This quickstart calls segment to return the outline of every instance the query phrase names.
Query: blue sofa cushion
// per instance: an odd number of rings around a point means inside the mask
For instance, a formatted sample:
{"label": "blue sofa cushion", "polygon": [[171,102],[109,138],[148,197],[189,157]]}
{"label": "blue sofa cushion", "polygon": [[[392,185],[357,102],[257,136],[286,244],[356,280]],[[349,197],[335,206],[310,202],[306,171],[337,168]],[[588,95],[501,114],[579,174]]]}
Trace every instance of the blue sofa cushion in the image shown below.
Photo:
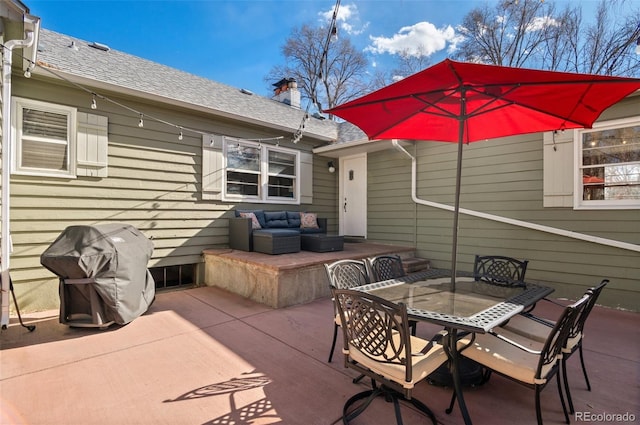
{"label": "blue sofa cushion", "polygon": [[287,215],[285,211],[281,211],[275,212],[267,211],[264,213],[265,217],[266,225],[262,227],[271,228],[288,228],[289,226],[287,219]]}
{"label": "blue sofa cushion", "polygon": [[295,236],[300,234],[298,231],[286,228],[268,228],[266,229],[260,229],[253,232],[254,235],[260,235],[272,238],[274,237]]}
{"label": "blue sofa cushion", "polygon": [[286,211],[286,214],[289,228],[299,228],[301,224],[300,217],[300,213],[298,212],[290,211]]}

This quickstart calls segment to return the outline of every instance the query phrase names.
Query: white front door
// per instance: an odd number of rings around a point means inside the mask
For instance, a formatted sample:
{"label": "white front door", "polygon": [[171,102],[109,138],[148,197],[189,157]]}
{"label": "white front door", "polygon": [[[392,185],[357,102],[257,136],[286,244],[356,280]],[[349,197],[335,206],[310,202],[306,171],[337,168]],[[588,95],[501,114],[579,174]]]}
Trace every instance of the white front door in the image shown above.
{"label": "white front door", "polygon": [[341,234],[348,236],[362,237],[366,239],[367,221],[367,158],[365,154],[341,158],[340,163],[340,224]]}

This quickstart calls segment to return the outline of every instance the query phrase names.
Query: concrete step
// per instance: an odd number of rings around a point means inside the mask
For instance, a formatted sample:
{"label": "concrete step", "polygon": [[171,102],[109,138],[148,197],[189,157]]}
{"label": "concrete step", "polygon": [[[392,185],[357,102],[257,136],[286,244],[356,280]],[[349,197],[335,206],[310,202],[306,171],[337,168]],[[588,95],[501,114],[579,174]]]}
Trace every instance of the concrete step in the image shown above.
{"label": "concrete step", "polygon": [[430,261],[422,258],[413,257],[411,258],[403,258],[402,260],[405,273],[413,273],[418,271],[425,270],[430,268]]}

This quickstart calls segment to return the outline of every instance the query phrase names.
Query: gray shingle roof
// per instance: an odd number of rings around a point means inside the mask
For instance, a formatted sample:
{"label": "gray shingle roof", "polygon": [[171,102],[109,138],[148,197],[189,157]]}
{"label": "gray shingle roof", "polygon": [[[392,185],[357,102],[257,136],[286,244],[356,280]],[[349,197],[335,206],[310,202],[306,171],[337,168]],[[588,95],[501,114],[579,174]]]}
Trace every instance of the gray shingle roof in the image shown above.
{"label": "gray shingle roof", "polygon": [[[239,89],[119,51],[111,49],[107,51],[92,47],[86,41],[41,28],[39,43],[38,60],[40,65],[65,74],[83,78],[133,92],[141,96],[159,97],[168,104],[179,102],[185,106],[232,118],[294,133],[298,128],[306,112],[265,97],[242,93]],[[304,133],[326,140],[347,140],[365,137],[360,130],[347,123],[339,124],[329,120],[322,120],[311,117],[306,123]],[[350,127],[347,132],[341,130]],[[339,137],[343,133],[347,138]]]}

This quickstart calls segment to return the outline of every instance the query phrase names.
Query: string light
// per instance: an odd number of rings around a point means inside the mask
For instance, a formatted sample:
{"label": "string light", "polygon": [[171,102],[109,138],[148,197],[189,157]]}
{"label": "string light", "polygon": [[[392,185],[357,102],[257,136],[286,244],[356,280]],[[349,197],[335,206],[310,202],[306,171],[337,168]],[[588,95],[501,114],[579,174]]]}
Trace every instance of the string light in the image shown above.
{"label": "string light", "polygon": [[[186,131],[203,136],[210,137],[210,145],[214,147],[214,139],[210,131],[205,131],[179,125],[148,114],[144,114],[140,111],[91,90],[77,83],[70,80],[64,76],[46,66],[37,63],[23,56],[24,61],[30,63],[27,68],[30,77],[31,71],[37,66],[56,77],[91,95],[90,108],[95,111],[98,107],[96,99],[97,98],[110,103],[127,110],[135,114],[139,115],[138,127],[143,128],[145,119],[150,119],[166,125],[172,127],[179,129],[178,140],[182,141],[184,138],[184,131]],[[275,145],[279,147],[279,141],[285,137],[278,136],[270,138],[254,139],[260,141],[276,141]]]}
{"label": "string light", "polygon": [[31,78],[31,72],[33,69],[33,65],[31,64],[30,63],[27,67],[27,68],[24,73],[24,76],[27,78]]}

